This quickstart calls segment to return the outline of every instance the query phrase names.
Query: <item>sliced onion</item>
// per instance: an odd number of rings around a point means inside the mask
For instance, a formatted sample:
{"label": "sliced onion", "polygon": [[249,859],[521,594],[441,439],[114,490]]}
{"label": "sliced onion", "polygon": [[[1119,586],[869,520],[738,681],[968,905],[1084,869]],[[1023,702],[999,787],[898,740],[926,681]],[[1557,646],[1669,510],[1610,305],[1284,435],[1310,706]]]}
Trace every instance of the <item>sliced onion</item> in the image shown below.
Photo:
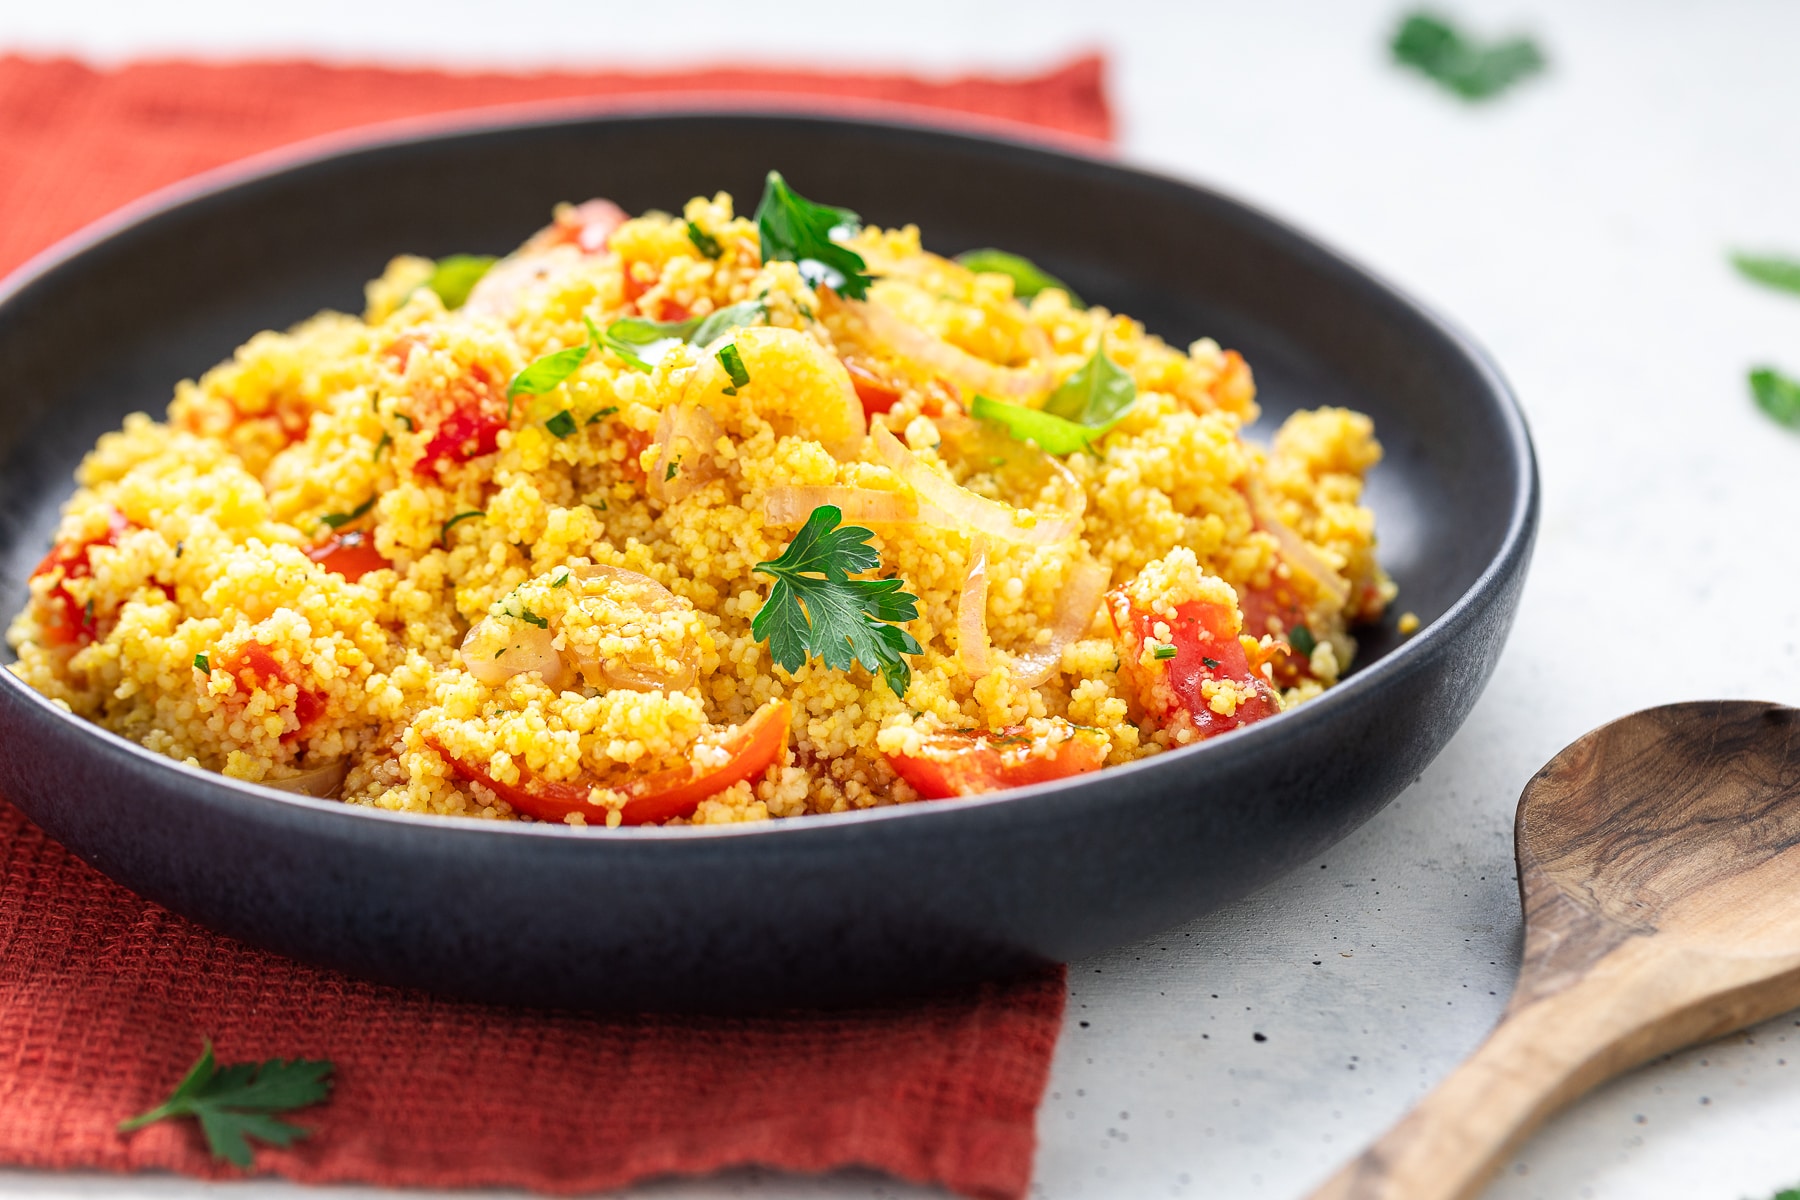
{"label": "sliced onion", "polygon": [[523,249],[499,261],[476,283],[459,312],[468,316],[498,319],[510,317],[518,311],[525,295],[555,277],[580,265],[585,257],[579,247],[568,242]]}
{"label": "sliced onion", "polygon": [[1291,568],[1297,569],[1313,578],[1316,583],[1332,596],[1337,605],[1342,606],[1350,593],[1350,586],[1336,570],[1322,560],[1308,543],[1276,515],[1259,481],[1252,479],[1247,482],[1246,495],[1257,527],[1270,534],[1276,542],[1281,555]]}
{"label": "sliced onion", "polygon": [[[1064,461],[1046,452],[1033,442],[1015,439],[994,423],[961,416],[946,415],[933,420],[943,440],[939,455],[949,459],[946,450],[980,470],[995,472],[1016,493],[1019,486],[1032,486],[1041,493],[1047,484],[1054,482],[1060,494],[1057,498],[1058,507],[1070,517],[1079,518],[1086,512],[1087,494],[1080,482]],[[993,464],[997,459],[1004,464],[997,471]]]}
{"label": "sliced onion", "polygon": [[[636,691],[678,691],[692,685],[697,675],[697,663],[690,653],[674,669],[665,672],[640,668],[621,658],[592,659],[572,647],[571,652],[575,667],[591,687],[611,686]],[[613,566],[601,564],[574,568],[570,573],[584,584],[599,582],[607,589],[622,591],[632,605],[646,613],[668,612],[680,607],[681,601],[662,584],[644,574]]]}
{"label": "sliced onion", "polygon": [[872,428],[872,440],[879,458],[927,503],[964,531],[985,533],[1009,542],[1031,545],[1055,545],[1074,537],[1080,529],[1080,515],[1066,513],[1043,517],[972,493],[918,459],[884,426],[876,422]]}
{"label": "sliced onion", "polygon": [[1025,398],[1047,394],[1057,385],[1053,371],[1046,365],[1016,368],[997,365],[970,353],[910,323],[877,303],[838,299],[838,307],[866,332],[869,340],[970,392],[977,392],[998,398]]}
{"label": "sliced onion", "polygon": [[816,508],[827,505],[839,507],[845,522],[872,524],[917,524],[921,518],[921,508],[915,497],[905,492],[845,486],[782,485],[770,488],[763,503],[764,516],[772,524],[802,524]]}
{"label": "sliced onion", "polygon": [[1048,641],[1017,657],[1010,668],[1015,680],[1023,687],[1036,687],[1047,681],[1060,666],[1064,650],[1086,632],[1111,576],[1109,568],[1089,559],[1073,564],[1058,593],[1057,605],[1052,617]]}
{"label": "sliced onion", "polygon": [[969,564],[959,598],[958,617],[958,654],[964,669],[971,679],[978,681],[989,673],[993,666],[986,620],[988,589],[988,546],[986,537],[977,533],[971,540]]}
{"label": "sliced onion", "polygon": [[[498,619],[490,616],[472,626],[462,645],[461,655],[465,668],[479,682],[488,687],[500,686],[515,675],[536,672],[541,675],[546,686],[561,692],[573,679],[568,665],[553,644],[554,636],[549,629],[509,620],[502,625]],[[503,641],[505,645],[496,656],[487,649]]]}
{"label": "sliced onion", "polygon": [[263,786],[287,792],[328,799],[334,797],[342,786],[351,764],[347,756],[301,771],[296,774],[277,779],[265,779],[261,781]]}
{"label": "sliced onion", "polygon": [[718,425],[707,408],[700,404],[678,403],[663,410],[653,442],[659,453],[647,479],[647,490],[652,498],[667,505],[689,496],[705,483],[722,475],[715,461],[715,447],[720,434]]}

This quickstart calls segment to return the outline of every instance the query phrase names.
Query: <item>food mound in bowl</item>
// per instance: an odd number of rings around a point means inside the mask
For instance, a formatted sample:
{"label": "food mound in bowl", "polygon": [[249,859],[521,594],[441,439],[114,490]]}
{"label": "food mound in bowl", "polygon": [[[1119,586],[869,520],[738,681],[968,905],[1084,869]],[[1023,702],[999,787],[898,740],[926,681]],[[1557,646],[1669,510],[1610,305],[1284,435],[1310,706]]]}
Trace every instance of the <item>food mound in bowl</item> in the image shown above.
{"label": "food mound in bowl", "polygon": [[1373,517],[1360,503],[1363,473],[1381,456],[1367,417],[1338,408],[1295,413],[1265,449],[1242,436],[1256,412],[1250,366],[1207,338],[1177,351],[1127,317],[1088,306],[1028,260],[993,250],[947,259],[922,250],[919,230],[861,228],[854,213],[805,200],[773,173],[754,218],[737,217],[726,194],[632,219],[603,199],[568,207],[508,258],[395,259],[369,289],[363,318],[327,312],[285,333],[261,332],[197,382],[181,382],[164,423],[136,414],[92,450],[10,635],[21,679],[72,711],[164,755],[244,780],[390,810],[597,825],[752,821],[986,792],[1089,772],[1222,734],[1318,695],[1352,662],[1351,626],[1379,616],[1396,591],[1375,560]]}

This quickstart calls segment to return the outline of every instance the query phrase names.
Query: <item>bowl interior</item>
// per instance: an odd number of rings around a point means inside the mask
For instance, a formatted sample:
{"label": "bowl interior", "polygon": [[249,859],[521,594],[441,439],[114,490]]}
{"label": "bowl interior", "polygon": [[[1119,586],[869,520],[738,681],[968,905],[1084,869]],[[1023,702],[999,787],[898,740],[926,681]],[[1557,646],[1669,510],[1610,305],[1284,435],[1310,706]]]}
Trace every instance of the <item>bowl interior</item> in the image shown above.
{"label": "bowl interior", "polygon": [[1519,439],[1507,413],[1486,399],[1492,384],[1451,340],[1411,337],[1418,314],[1311,241],[1213,194],[1098,162],[946,133],[791,116],[663,114],[477,129],[331,157],[152,214],[0,295],[0,377],[6,380],[0,429],[0,612],[7,620],[24,603],[28,575],[46,550],[80,456],[132,411],[163,412],[178,378],[197,376],[261,328],[283,328],[324,308],[359,311],[363,286],[396,253],[505,252],[544,222],[553,203],[605,195],[629,210],[677,209],[688,196],[730,190],[741,212],[753,210],[766,170],[779,167],[802,193],[857,209],[872,224],[919,224],[929,248],[946,254],[990,244],[1027,255],[1070,283],[1090,302],[1132,315],[1177,346],[1207,335],[1246,354],[1258,380],[1264,434],[1295,408],[1340,403],[1370,413],[1388,454],[1368,483],[1384,562],[1401,585],[1400,598],[1382,627],[1364,631],[1359,670],[1395,650],[1394,616],[1410,610],[1428,623],[1456,602],[1497,554],[1519,506]]}

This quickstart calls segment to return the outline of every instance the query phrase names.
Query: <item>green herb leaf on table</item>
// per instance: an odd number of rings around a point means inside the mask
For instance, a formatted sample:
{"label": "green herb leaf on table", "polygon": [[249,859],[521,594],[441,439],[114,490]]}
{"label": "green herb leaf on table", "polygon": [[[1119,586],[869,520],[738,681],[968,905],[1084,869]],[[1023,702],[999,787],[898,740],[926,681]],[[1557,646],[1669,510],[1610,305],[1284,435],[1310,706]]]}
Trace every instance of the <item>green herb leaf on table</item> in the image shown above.
{"label": "green herb leaf on table", "polygon": [[436,260],[432,272],[425,285],[437,294],[447,309],[454,310],[462,306],[475,286],[498,260],[493,256],[458,254]]}
{"label": "green herb leaf on table", "polygon": [[1545,67],[1546,59],[1534,42],[1526,38],[1512,38],[1488,44],[1478,43],[1438,15],[1420,10],[1406,17],[1390,44],[1396,62],[1416,69],[1465,100],[1480,101],[1492,98]]}
{"label": "green herb leaf on table", "polygon": [[218,1066],[209,1040],[198,1060],[164,1103],[117,1126],[124,1134],[158,1121],[179,1117],[197,1118],[214,1158],[225,1159],[240,1167],[250,1167],[253,1158],[249,1137],[278,1146],[286,1146],[310,1132],[272,1116],[315,1104],[327,1098],[333,1066],[329,1061],[271,1059],[263,1062]]}
{"label": "green herb leaf on table", "polygon": [[903,696],[910,681],[910,669],[902,656],[922,654],[921,644],[895,622],[910,621],[918,617],[917,597],[903,590],[905,581],[897,578],[855,579],[850,577],[880,567],[880,555],[869,543],[874,533],[860,526],[840,526],[843,514],[835,505],[818,506],[778,559],[758,563],[752,570],[775,580],[768,597],[751,621],[754,639],[768,642],[772,660],[791,673],[799,670],[811,656],[819,658],[828,669],[847,670],[855,662],[881,677],[896,696]]}
{"label": "green herb leaf on table", "polygon": [[371,496],[368,500],[349,512],[332,513],[323,515],[319,520],[325,525],[331,528],[336,529],[361,517],[371,510],[376,501],[376,496]]}
{"label": "green herb leaf on table", "polygon": [[1779,290],[1800,293],[1800,259],[1776,256],[1735,253],[1731,256],[1732,263],[1743,276],[1751,280]]}
{"label": "green herb leaf on table", "polygon": [[767,310],[764,302],[753,300],[741,302],[683,322],[659,322],[641,318],[621,318],[610,323],[600,338],[600,343],[633,368],[647,373],[655,368],[677,347],[684,344],[706,345],[734,329],[756,324],[766,319]]}
{"label": "green herb leaf on table", "polygon": [[792,261],[798,264],[802,275],[813,287],[824,286],[853,299],[865,299],[871,279],[866,273],[866,260],[836,239],[851,236],[860,228],[860,218],[853,211],[812,202],[792,190],[778,171],[769,171],[764,192],[755,215],[764,262]]}
{"label": "green herb leaf on table", "polygon": [[1800,381],[1786,376],[1773,368],[1763,367],[1752,371],[1749,376],[1750,387],[1758,407],[1773,420],[1791,429],[1800,430]]}
{"label": "green herb leaf on table", "polygon": [[1053,392],[1041,410],[976,395],[970,412],[979,419],[995,420],[1017,439],[1034,442],[1049,454],[1062,455],[1084,449],[1111,430],[1127,413],[1137,397],[1133,377],[1111,361],[1101,345],[1087,363]]}
{"label": "green herb leaf on table", "polygon": [[716,238],[702,230],[693,220],[687,220],[685,227],[686,236],[701,254],[710,259],[719,259],[723,252],[722,247]]}
{"label": "green herb leaf on table", "polygon": [[1027,258],[997,249],[986,248],[968,251],[955,257],[957,262],[974,272],[1006,275],[1014,281],[1014,297],[1028,301],[1047,288],[1063,290],[1076,308],[1085,308],[1084,303],[1068,285],[1043,270]]}

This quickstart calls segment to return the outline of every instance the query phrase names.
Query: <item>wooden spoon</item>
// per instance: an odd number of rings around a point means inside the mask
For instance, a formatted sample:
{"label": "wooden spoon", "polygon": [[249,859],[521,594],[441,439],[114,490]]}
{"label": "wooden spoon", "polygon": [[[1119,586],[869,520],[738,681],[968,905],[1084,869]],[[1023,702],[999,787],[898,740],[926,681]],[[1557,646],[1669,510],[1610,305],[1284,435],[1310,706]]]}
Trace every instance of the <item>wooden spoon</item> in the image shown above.
{"label": "wooden spoon", "polygon": [[1518,984],[1498,1025],[1475,1053],[1386,1135],[1314,1193],[1313,1200],[1467,1200],[1480,1194],[1495,1172],[1548,1116],[1605,1080],[1665,1053],[1746,1027],[1800,1005],[1800,710],[1759,702],[1693,702],[1645,710],[1588,733],[1552,760],[1523,789],[1515,838],[1526,935]]}

